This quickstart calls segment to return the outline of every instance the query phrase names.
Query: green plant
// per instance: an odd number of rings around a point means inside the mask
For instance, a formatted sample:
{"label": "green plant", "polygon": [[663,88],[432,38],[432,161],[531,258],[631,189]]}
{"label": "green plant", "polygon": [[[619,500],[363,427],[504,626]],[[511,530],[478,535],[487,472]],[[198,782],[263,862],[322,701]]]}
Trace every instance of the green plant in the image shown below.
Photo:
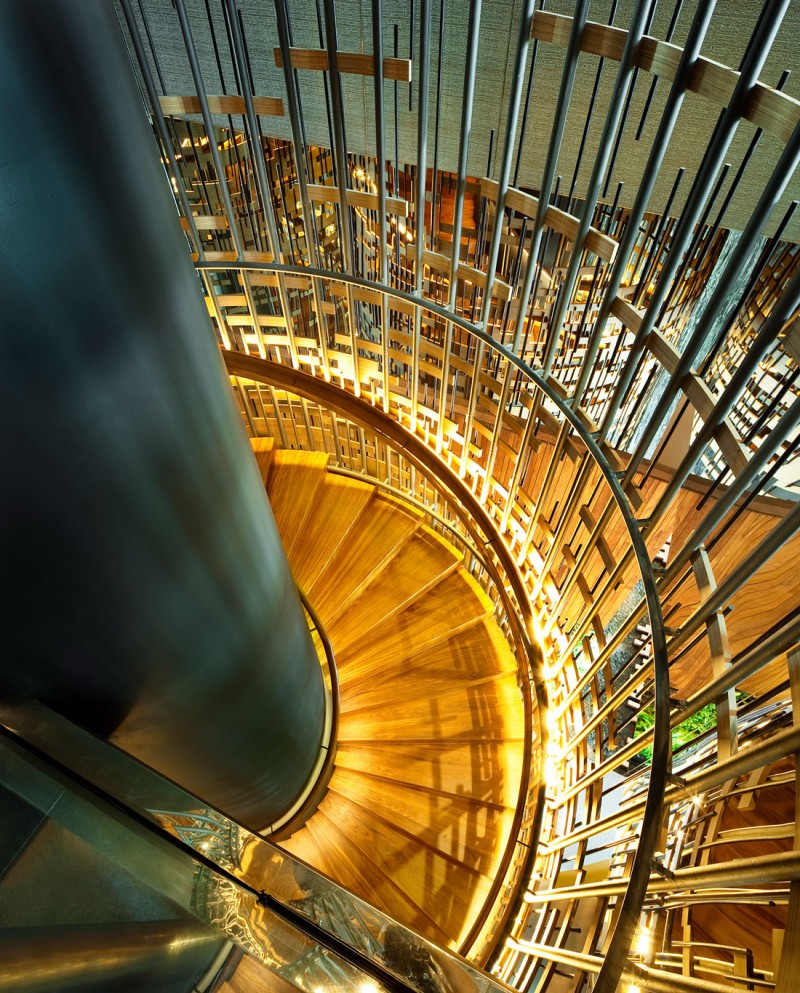
{"label": "green plant", "polygon": [[[716,707],[715,703],[710,703],[699,710],[673,729],[672,734],[672,749],[673,753],[702,734],[715,728],[717,721]],[[654,707],[650,705],[642,710],[637,717],[634,734],[638,736],[655,724]],[[648,762],[652,759],[652,746],[646,745],[638,755]],[[741,691],[736,691],[736,698],[737,704],[745,702],[749,699],[748,694]]]}

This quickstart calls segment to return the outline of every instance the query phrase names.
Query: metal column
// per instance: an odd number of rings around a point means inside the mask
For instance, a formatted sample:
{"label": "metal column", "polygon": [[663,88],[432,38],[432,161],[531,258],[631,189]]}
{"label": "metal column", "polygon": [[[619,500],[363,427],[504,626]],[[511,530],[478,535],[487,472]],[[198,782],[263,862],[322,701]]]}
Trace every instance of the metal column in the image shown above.
{"label": "metal column", "polygon": [[119,745],[247,825],[263,827],[293,805],[315,766],[323,726],[324,688],[313,644],[265,495],[224,377],[202,296],[110,5],[33,0],[0,7],[0,91],[4,92],[0,157],[3,285],[2,444],[7,472],[0,502],[4,560],[9,567],[3,604],[4,664],[0,694],[40,698]]}

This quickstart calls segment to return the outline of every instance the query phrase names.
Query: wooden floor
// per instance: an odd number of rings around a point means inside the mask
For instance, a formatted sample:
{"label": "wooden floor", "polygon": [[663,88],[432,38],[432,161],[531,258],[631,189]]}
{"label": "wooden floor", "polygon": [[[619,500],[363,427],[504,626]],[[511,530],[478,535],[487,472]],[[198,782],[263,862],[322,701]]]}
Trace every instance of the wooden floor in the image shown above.
{"label": "wooden floor", "polygon": [[296,581],[306,591],[333,643],[341,685],[341,710],[336,767],[326,796],[308,823],[281,845],[352,891],[442,945],[457,946],[470,927],[489,890],[507,840],[518,792],[524,729],[522,704],[516,684],[514,658],[492,617],[492,605],[445,542],[423,524],[420,516],[367,484],[327,472],[327,455],[272,450],[261,440],[256,454]]}

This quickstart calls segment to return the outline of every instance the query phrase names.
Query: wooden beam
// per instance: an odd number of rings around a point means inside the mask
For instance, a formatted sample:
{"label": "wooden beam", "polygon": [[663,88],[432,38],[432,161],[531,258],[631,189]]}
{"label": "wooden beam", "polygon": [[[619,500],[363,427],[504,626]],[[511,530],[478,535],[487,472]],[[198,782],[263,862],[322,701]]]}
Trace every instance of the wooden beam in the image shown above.
{"label": "wooden beam", "polygon": [[[374,76],[374,59],[371,54],[359,53],[337,52],[338,72],[368,76]],[[319,71],[328,71],[328,54],[325,50],[313,49],[290,48],[291,66],[296,69],[305,69]],[[409,83],[412,78],[412,64],[410,60],[387,57],[383,60],[384,79]],[[275,63],[277,67],[283,68],[283,60],[281,51],[277,46],[274,50]]]}
{"label": "wooden beam", "polygon": [[[194,224],[198,231],[229,230],[229,223],[227,217],[223,215],[193,215]],[[190,225],[188,219],[181,217],[181,225],[184,231],[190,231]]]}
{"label": "wooden beam", "polygon": [[[450,257],[426,249],[423,253],[423,262],[431,269],[442,274],[449,275],[451,263]],[[486,285],[486,274],[479,270],[461,263],[458,267],[456,277],[484,289]],[[505,300],[510,299],[512,292],[511,286],[498,278],[493,281],[493,297]],[[414,243],[407,243],[402,247],[406,256],[413,255],[415,248]]]}
{"label": "wooden beam", "polygon": [[[579,219],[551,205],[545,213],[544,222],[545,226],[574,241],[579,230]],[[586,248],[607,261],[613,260],[617,250],[617,241],[595,228],[590,227],[586,240]],[[507,191],[505,201],[506,206],[528,217],[535,217],[538,207],[539,199],[516,188],[510,187]],[[487,199],[496,202],[498,193],[498,183],[483,177],[480,181],[480,194]]]}
{"label": "wooden beam", "polygon": [[[759,82],[752,89],[743,107],[742,117],[784,142],[788,141],[800,118],[800,101],[784,93]],[[720,106],[728,106],[739,76],[739,72],[711,60],[700,57],[696,61],[689,85],[690,89]],[[645,35],[637,48],[633,61],[637,67],[667,80],[675,79],[683,50],[679,46]],[[583,52],[620,62],[627,35],[627,30],[589,21],[581,34],[580,47]],[[567,48],[572,26],[572,17],[536,10],[533,20],[531,38]]]}
{"label": "wooden beam", "polygon": [[[373,210],[378,210],[378,195],[365,191],[346,189],[346,196],[347,202],[350,206]],[[339,187],[335,186],[308,184],[308,190],[310,201],[318,203],[333,203],[338,202]],[[386,213],[407,217],[409,213],[409,206],[408,201],[398,198],[386,197]]]}
{"label": "wooden beam", "polygon": [[[159,102],[163,113],[169,116],[178,116],[200,114],[201,110],[199,98],[194,95],[168,95],[159,97]],[[243,115],[245,111],[244,101],[242,97],[237,95],[209,95],[207,99],[211,113],[226,115]],[[276,98],[253,96],[254,111],[260,116],[284,116],[283,100]]]}

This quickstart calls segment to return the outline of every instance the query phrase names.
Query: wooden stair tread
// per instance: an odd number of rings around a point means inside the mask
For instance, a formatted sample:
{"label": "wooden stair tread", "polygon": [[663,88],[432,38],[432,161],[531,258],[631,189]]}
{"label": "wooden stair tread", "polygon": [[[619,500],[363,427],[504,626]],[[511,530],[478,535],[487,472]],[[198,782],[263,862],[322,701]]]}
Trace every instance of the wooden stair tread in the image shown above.
{"label": "wooden stair tread", "polygon": [[384,704],[387,698],[401,699],[405,702],[430,699],[447,692],[452,688],[455,680],[465,694],[469,691],[476,691],[480,688],[487,692],[492,692],[489,684],[508,678],[505,674],[495,673],[477,677],[464,677],[454,680],[454,676],[445,674],[431,675],[419,670],[412,678],[398,672],[393,680],[384,680],[379,687],[373,690],[363,690],[358,696],[351,696],[349,689],[342,703],[341,712],[349,715],[371,710]]}
{"label": "wooden stair tread", "polygon": [[375,695],[387,683],[398,679],[406,680],[413,671],[415,681],[443,678],[458,682],[484,679],[507,673],[516,674],[516,660],[499,628],[485,618],[479,618],[477,622],[437,642],[424,646],[407,657],[391,661],[383,654],[362,664],[362,674],[358,675],[352,662],[348,661],[347,689],[348,700],[361,704],[362,697]]}
{"label": "wooden stair tread", "polygon": [[451,549],[444,545],[436,535],[426,530],[418,530],[408,536],[393,556],[387,556],[382,567],[374,572],[367,583],[348,598],[344,598],[337,609],[328,618],[328,629],[332,640],[340,652],[346,651],[346,646],[376,627],[382,626],[430,592],[446,577],[456,572],[460,564]]}
{"label": "wooden stair tread", "polygon": [[270,472],[274,459],[275,450],[273,438],[250,438],[251,447],[264,485],[268,486]]}
{"label": "wooden stair tread", "polygon": [[365,772],[384,779],[461,795],[482,797],[486,802],[512,807],[516,804],[522,767],[522,753],[518,742],[493,741],[479,742],[393,742],[340,743],[336,760],[336,768]]}
{"label": "wooden stair tread", "polygon": [[297,986],[281,976],[269,970],[263,963],[251,956],[246,955],[237,963],[234,975],[217,988],[217,993],[297,993]]}
{"label": "wooden stair tread", "polygon": [[377,661],[388,668],[421,651],[427,646],[444,641],[459,631],[480,624],[486,616],[480,603],[472,594],[470,587],[465,583],[463,573],[457,572],[449,575],[436,585],[435,595],[418,599],[394,618],[392,623],[364,633],[344,646],[338,646],[342,679],[363,675],[367,670],[374,669]]}
{"label": "wooden stair tread", "polygon": [[[393,883],[417,909],[417,916],[413,926],[427,937],[432,937],[431,924],[444,936],[446,945],[457,943],[465,922],[480,904],[491,886],[491,879],[429,847],[418,837],[398,829],[363,806],[340,795],[330,794],[324,802],[326,820],[339,828],[339,838],[346,836],[351,859],[356,851],[372,865],[373,878],[382,876]],[[371,889],[360,892],[354,879],[351,891],[367,899]]]}
{"label": "wooden stair tread", "polygon": [[[416,903],[395,878],[393,870],[380,859],[371,857],[371,852],[376,851],[374,834],[364,820],[351,815],[341,800],[333,804],[328,796],[305,828],[316,841],[322,856],[319,869],[353,893],[378,906],[391,916],[408,923],[436,942],[449,946],[450,938],[446,931]],[[294,838],[282,844],[291,852]]]}
{"label": "wooden stair tread", "polygon": [[[399,784],[364,773],[338,768],[331,781],[330,791],[364,807],[428,846],[477,872],[490,875],[497,855],[498,841],[511,826],[514,814],[512,809],[484,802],[475,797],[465,797]],[[458,824],[461,830],[453,830],[453,824]]]}
{"label": "wooden stair tread", "polygon": [[404,740],[442,740],[455,738],[469,740],[523,740],[524,726],[521,713],[517,716],[518,693],[516,685],[506,679],[472,688],[455,688],[432,699],[402,701],[399,707],[396,693],[382,706],[351,714],[344,712],[340,715],[339,740],[351,742],[359,740],[382,741],[395,739]]}
{"label": "wooden stair tread", "polygon": [[323,484],[315,493],[313,511],[304,518],[302,541],[292,542],[290,563],[297,583],[306,591],[310,590],[319,576],[338,558],[339,551],[365,508],[375,496],[374,488],[365,483],[326,472]]}
{"label": "wooden stair tread", "polygon": [[[482,626],[485,618],[479,614],[459,620],[451,618],[449,626],[443,622],[442,612],[433,597],[426,602],[414,605],[416,624],[411,626],[407,625],[402,638],[398,638],[396,631],[388,628],[373,632],[372,650],[359,642],[352,645],[347,649],[345,678],[355,686],[378,673],[388,673],[408,661],[411,666],[414,660],[443,642],[449,641],[454,635],[462,634]],[[394,620],[393,627],[406,622],[402,615]]]}
{"label": "wooden stair tread", "polygon": [[307,592],[323,623],[327,626],[329,616],[337,613],[341,602],[350,598],[353,593],[367,584],[372,577],[420,525],[420,518],[399,508],[397,502],[378,496],[364,508],[359,519],[350,530],[347,541],[340,546],[338,556],[317,578]]}
{"label": "wooden stair tread", "polygon": [[275,453],[269,479],[268,496],[287,557],[291,563],[295,547],[304,541],[304,527],[306,519],[314,510],[316,494],[324,483],[327,476],[328,457],[323,454],[279,450]]}

